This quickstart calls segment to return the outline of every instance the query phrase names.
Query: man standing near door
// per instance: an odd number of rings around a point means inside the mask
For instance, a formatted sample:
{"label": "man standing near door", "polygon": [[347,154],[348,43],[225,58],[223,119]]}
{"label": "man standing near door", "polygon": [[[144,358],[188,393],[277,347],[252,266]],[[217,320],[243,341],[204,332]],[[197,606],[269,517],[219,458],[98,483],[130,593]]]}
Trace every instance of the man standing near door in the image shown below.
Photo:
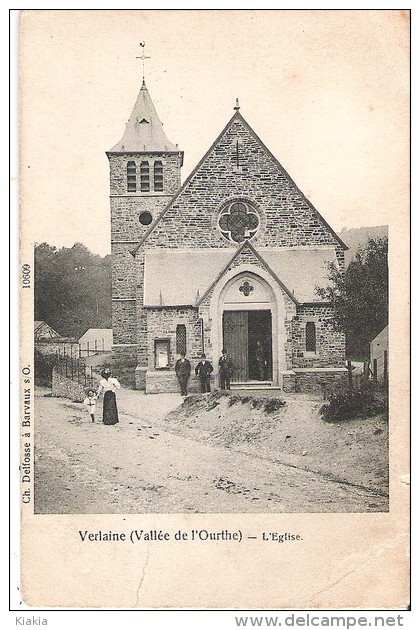
{"label": "man standing near door", "polygon": [[181,352],[180,355],[181,358],[177,361],[175,366],[175,370],[180,386],[182,396],[187,396],[187,388],[188,380],[190,376],[191,369],[191,365],[189,361],[185,358],[186,356],[185,352]]}
{"label": "man standing near door", "polygon": [[201,389],[201,393],[207,393],[211,391],[210,384],[210,376],[213,371],[213,367],[211,363],[206,360],[206,355],[202,353],[200,364],[199,362],[195,369],[196,376],[198,376],[200,380]]}
{"label": "man standing near door", "polygon": [[263,381],[266,379],[267,361],[265,357],[264,348],[262,342],[259,340],[256,345],[256,358],[258,366],[260,380]]}
{"label": "man standing near door", "polygon": [[219,367],[220,382],[220,386],[222,390],[230,390],[230,380],[233,373],[233,365],[231,360],[228,355],[227,350],[223,349],[222,351],[222,355],[220,358],[218,363]]}

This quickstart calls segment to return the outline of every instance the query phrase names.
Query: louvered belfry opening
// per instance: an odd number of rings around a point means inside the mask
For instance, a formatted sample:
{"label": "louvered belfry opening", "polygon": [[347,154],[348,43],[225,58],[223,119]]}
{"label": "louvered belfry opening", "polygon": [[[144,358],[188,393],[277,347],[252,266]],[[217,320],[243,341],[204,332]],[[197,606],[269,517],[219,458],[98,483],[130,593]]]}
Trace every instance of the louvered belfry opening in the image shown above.
{"label": "louvered belfry opening", "polygon": [[134,161],[133,161],[128,161],[127,166],[127,192],[136,192],[137,188],[136,164]]}
{"label": "louvered belfry opening", "polygon": [[149,192],[150,190],[150,184],[149,163],[146,161],[142,161],[140,167],[141,192]]}
{"label": "louvered belfry opening", "polygon": [[157,192],[162,192],[163,190],[163,165],[161,161],[156,161],[154,164],[154,190]]}

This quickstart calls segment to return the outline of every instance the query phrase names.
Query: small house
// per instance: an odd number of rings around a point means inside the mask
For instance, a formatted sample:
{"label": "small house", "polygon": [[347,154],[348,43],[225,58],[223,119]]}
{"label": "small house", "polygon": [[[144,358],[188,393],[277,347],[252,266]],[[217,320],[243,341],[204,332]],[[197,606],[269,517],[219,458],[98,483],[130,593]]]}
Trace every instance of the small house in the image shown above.
{"label": "small house", "polygon": [[112,329],[101,329],[89,328],[82,336],[79,340],[79,357],[85,357],[100,353],[111,352],[113,341],[113,333]]}
{"label": "small house", "polygon": [[48,339],[58,339],[63,337],[58,333],[50,326],[44,321],[34,321],[34,332],[35,340]]}
{"label": "small house", "polygon": [[389,345],[388,324],[370,343],[370,362],[374,380],[383,383],[387,381],[388,377],[388,355]]}
{"label": "small house", "polygon": [[36,350],[43,355],[58,355],[77,356],[78,350],[78,344],[76,340],[62,336],[57,332],[48,324],[44,321],[34,321],[34,332],[35,350]]}

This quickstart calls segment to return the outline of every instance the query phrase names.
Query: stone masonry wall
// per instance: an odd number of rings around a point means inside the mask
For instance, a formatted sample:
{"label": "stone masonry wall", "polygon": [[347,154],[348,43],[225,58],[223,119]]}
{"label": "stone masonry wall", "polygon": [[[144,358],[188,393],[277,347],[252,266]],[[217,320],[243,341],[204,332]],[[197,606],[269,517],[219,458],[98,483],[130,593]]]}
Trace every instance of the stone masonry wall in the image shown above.
{"label": "stone masonry wall", "polygon": [[[345,337],[343,333],[339,332],[334,329],[332,317],[333,313],[332,307],[325,305],[313,306],[307,305],[297,307],[297,314],[292,323],[291,336],[292,334],[292,362],[291,369],[298,368],[329,367],[343,367],[345,362]],[[316,352],[306,352],[306,322],[314,322],[316,333]]]}
{"label": "stone masonry wall", "polygon": [[86,396],[86,388],[82,385],[77,383],[66,377],[59,374],[55,367],[53,368],[52,375],[52,396],[59,397],[69,398],[74,401],[78,402],[82,402]]}
{"label": "stone masonry wall", "polygon": [[69,356],[79,357],[79,343],[76,341],[70,341],[55,339],[49,339],[35,340],[35,349],[44,355],[66,354]]}
{"label": "stone masonry wall", "polygon": [[132,250],[144,235],[150,227],[150,225],[145,226],[140,223],[140,216],[142,212],[148,211],[152,216],[153,221],[157,218],[159,214],[171,199],[172,195],[157,195],[144,193],[142,196],[111,196],[111,238],[112,242],[126,243],[128,250]]}
{"label": "stone masonry wall", "polygon": [[118,368],[128,366],[132,366],[134,371],[137,364],[137,344],[130,345],[129,344],[120,346],[114,345],[112,349],[112,363],[113,367]]}
{"label": "stone masonry wall", "polygon": [[159,308],[147,309],[147,342],[148,368],[154,371],[154,343],[155,339],[170,339],[170,367],[174,368],[176,361],[179,357],[176,351],[176,328],[178,324],[183,324],[186,326],[187,338],[187,356],[193,364],[199,360],[202,352],[201,325],[199,318],[197,308],[181,307]]}
{"label": "stone masonry wall", "polygon": [[144,292],[144,279],[145,257],[144,250],[143,248],[136,254],[137,267],[138,273],[136,291],[136,302],[137,306],[136,315],[136,323],[137,327],[136,331],[137,353],[137,365],[141,367],[148,367],[147,332],[147,310],[143,308]]}
{"label": "stone masonry wall", "polygon": [[330,371],[326,370],[307,371],[297,372],[295,376],[295,392],[298,393],[302,392],[307,393],[312,392],[323,393],[336,387],[342,387],[346,385],[348,381],[348,373],[346,368],[339,369]]}
{"label": "stone masonry wall", "polygon": [[127,244],[113,243],[112,246],[112,295],[113,299],[118,298],[136,298],[136,288],[138,276],[138,265],[137,260],[133,257]]}
{"label": "stone masonry wall", "polygon": [[[148,370],[146,376],[146,393],[149,394],[175,392],[179,392],[180,388],[179,383],[174,370],[164,370],[154,371]],[[199,380],[195,375],[193,369],[188,383],[187,390],[189,394],[200,392],[200,384]],[[218,386],[216,383],[216,378],[212,375],[210,382],[211,390],[213,390]]]}
{"label": "stone masonry wall", "polygon": [[137,337],[136,304],[135,300],[120,300],[112,302],[112,323],[114,344],[133,344],[137,342]]}
{"label": "stone masonry wall", "polygon": [[[110,200],[111,222],[112,274],[112,308],[115,360],[122,364],[124,360],[130,365],[137,366],[137,356],[133,359],[133,345],[139,341],[140,360],[144,353],[145,339],[145,317],[141,311],[137,314],[136,302],[139,285],[142,293],[144,267],[141,254],[136,260],[130,253],[151,226],[140,224],[139,216],[142,212],[149,211],[154,221],[180,185],[180,169],[182,158],[180,153],[163,153],[108,154],[110,166]],[[150,171],[150,192],[140,193],[140,163],[143,159],[149,161]],[[127,191],[127,161],[135,161],[137,169],[137,192],[132,193]],[[158,159],[163,165],[163,192],[154,192],[153,165]]]}

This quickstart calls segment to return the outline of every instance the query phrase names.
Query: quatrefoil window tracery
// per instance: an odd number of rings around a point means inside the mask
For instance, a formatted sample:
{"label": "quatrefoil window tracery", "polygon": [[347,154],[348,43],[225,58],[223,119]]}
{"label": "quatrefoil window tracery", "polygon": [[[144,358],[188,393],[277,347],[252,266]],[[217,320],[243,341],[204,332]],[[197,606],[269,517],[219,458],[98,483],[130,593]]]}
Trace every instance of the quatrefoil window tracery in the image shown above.
{"label": "quatrefoil window tracery", "polygon": [[246,297],[247,297],[254,291],[254,287],[246,280],[239,288],[239,291]]}
{"label": "quatrefoil window tracery", "polygon": [[233,202],[223,209],[219,218],[219,227],[223,236],[227,239],[234,242],[239,243],[251,238],[255,235],[259,227],[259,217],[255,210],[249,205],[243,202]]}

